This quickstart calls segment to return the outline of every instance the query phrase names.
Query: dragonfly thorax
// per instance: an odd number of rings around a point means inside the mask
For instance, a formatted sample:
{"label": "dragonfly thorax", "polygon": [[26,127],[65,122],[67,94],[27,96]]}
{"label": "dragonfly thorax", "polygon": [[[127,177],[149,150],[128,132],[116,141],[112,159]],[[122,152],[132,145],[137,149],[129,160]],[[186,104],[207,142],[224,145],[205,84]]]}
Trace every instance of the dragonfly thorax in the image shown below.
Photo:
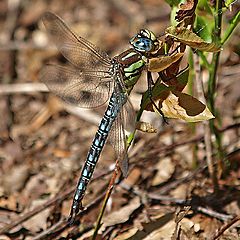
{"label": "dragonfly thorax", "polygon": [[144,57],[138,52],[134,49],[132,48],[127,50],[115,57],[114,58],[115,62],[116,61],[123,76],[124,83],[126,88],[130,91],[134,85],[135,85],[141,74],[145,66],[146,62],[144,61]]}

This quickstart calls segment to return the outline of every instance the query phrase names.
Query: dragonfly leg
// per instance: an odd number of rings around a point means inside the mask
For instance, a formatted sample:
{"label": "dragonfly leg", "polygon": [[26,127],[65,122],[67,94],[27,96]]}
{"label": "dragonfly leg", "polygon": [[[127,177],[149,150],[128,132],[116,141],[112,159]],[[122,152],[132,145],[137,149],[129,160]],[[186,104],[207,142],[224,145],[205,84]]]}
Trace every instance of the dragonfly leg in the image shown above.
{"label": "dragonfly leg", "polygon": [[148,95],[150,100],[153,105],[161,115],[162,116],[165,123],[168,123],[163,113],[155,103],[153,99],[152,98],[152,84],[154,83],[152,77],[151,72],[147,71],[147,75],[148,87]]}

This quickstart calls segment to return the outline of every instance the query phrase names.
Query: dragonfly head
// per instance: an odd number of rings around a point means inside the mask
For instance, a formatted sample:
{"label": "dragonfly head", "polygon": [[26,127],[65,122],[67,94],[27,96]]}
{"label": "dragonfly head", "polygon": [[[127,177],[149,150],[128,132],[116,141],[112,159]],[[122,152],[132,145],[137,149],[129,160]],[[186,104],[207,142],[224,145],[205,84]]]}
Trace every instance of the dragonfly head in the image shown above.
{"label": "dragonfly head", "polygon": [[155,35],[152,31],[145,29],[141,29],[138,34],[137,34],[133,37],[130,39],[130,43],[134,48],[137,51],[143,53],[151,53],[156,51],[157,49],[158,51],[159,43],[159,42]]}

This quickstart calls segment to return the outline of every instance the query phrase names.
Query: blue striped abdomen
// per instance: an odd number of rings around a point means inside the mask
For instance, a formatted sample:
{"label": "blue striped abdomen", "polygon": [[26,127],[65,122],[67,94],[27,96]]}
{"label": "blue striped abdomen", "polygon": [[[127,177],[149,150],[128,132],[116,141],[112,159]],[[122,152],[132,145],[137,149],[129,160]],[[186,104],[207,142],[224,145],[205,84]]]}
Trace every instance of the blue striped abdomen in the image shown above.
{"label": "blue striped abdomen", "polygon": [[77,188],[75,192],[71,211],[70,216],[70,223],[72,219],[73,220],[78,211],[81,206],[81,202],[83,198],[88,184],[91,178],[98,160],[101,152],[106,141],[111,127],[119,112],[121,107],[118,103],[116,93],[113,92],[109,101],[109,103],[104,115],[99,125],[99,127],[96,133],[89,151],[84,165],[82,169],[81,175],[77,185]]}

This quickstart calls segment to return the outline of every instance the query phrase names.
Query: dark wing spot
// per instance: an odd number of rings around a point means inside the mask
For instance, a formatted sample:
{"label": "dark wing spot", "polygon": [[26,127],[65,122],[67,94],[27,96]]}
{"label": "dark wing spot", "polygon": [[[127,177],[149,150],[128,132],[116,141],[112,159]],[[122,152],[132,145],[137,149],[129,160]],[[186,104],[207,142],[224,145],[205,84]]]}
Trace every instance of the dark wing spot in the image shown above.
{"label": "dark wing spot", "polygon": [[91,92],[82,90],[81,93],[81,95],[82,99],[86,100],[90,100],[92,96]]}

